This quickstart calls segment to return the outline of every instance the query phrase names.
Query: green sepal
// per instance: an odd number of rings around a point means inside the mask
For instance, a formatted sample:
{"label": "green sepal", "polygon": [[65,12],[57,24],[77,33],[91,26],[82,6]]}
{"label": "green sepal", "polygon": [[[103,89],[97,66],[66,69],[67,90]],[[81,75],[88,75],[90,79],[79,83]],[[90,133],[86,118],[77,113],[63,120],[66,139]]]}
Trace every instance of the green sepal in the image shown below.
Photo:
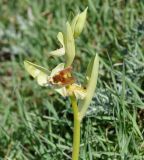
{"label": "green sepal", "polygon": [[48,85],[47,81],[48,83],[48,77],[50,76],[47,76],[51,73],[45,68],[40,66],[26,60],[25,59],[24,64],[25,68],[30,75],[37,80],[38,84],[41,86],[46,86]]}
{"label": "green sepal", "polygon": [[62,47],[53,51],[49,52],[49,55],[57,57],[63,56],[65,53],[64,42],[64,38],[62,32],[59,32],[57,35],[57,39],[58,39],[62,46]]}
{"label": "green sepal", "polygon": [[66,63],[65,61],[65,67],[70,66],[72,63],[74,59],[75,55],[75,46],[74,39],[71,27],[68,21],[66,24],[66,31],[64,35],[64,43],[65,51],[66,61],[65,59]]}

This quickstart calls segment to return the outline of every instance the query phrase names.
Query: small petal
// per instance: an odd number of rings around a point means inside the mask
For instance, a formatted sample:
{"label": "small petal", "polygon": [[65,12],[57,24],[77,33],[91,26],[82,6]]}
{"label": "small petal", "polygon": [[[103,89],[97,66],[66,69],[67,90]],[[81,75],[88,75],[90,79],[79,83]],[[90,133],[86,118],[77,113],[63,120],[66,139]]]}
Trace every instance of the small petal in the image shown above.
{"label": "small petal", "polygon": [[57,65],[51,72],[50,77],[53,77],[55,74],[64,69],[64,65],[66,64],[63,63],[61,63]]}

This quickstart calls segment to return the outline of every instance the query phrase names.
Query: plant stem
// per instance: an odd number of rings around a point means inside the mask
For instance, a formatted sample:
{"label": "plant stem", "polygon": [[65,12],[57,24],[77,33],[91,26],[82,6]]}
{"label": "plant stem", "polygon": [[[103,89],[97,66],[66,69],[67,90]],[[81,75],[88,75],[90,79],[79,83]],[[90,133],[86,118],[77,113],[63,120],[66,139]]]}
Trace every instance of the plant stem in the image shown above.
{"label": "plant stem", "polygon": [[77,160],[79,159],[79,155],[80,141],[80,125],[79,112],[77,104],[77,101],[74,95],[70,97],[72,105],[74,116],[74,124],[73,139],[73,147],[72,156],[72,160]]}

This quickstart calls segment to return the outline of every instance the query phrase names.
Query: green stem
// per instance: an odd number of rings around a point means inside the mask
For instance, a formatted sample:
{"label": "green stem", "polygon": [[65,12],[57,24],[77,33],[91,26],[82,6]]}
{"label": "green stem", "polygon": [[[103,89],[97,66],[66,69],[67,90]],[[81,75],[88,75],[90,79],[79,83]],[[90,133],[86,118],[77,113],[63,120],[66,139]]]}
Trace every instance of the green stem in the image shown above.
{"label": "green stem", "polygon": [[80,124],[79,113],[77,103],[77,101],[74,95],[70,97],[71,101],[74,114],[74,124],[73,139],[73,149],[72,156],[72,160],[77,160],[79,159],[79,155],[80,141]]}

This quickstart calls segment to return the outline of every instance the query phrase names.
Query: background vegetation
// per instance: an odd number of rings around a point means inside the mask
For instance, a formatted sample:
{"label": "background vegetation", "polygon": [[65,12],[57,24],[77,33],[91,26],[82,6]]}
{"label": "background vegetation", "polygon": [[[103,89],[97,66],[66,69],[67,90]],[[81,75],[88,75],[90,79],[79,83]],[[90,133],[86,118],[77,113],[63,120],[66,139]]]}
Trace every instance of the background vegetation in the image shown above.
{"label": "background vegetation", "polygon": [[77,57],[76,55],[74,70],[79,82],[83,80],[86,67],[92,55],[97,52],[101,58],[98,83],[96,92],[86,117],[83,120],[81,136],[81,150],[80,154],[81,160],[140,160],[144,159],[144,140],[143,142],[144,130],[144,46],[144,0],[138,0],[76,0],[78,1],[70,0],[40,0],[0,0],[0,159],[9,160],[47,160],[70,159],[71,152],[73,123],[72,122],[73,117],[70,104],[68,99],[64,99],[49,88],[43,88],[37,85],[36,81],[32,80],[24,69],[23,60],[27,59],[50,69],[63,59],[50,58],[48,53],[59,46],[56,36],[58,31],[62,31],[65,22],[87,6],[89,7],[87,21],[84,31],[77,41]]}

